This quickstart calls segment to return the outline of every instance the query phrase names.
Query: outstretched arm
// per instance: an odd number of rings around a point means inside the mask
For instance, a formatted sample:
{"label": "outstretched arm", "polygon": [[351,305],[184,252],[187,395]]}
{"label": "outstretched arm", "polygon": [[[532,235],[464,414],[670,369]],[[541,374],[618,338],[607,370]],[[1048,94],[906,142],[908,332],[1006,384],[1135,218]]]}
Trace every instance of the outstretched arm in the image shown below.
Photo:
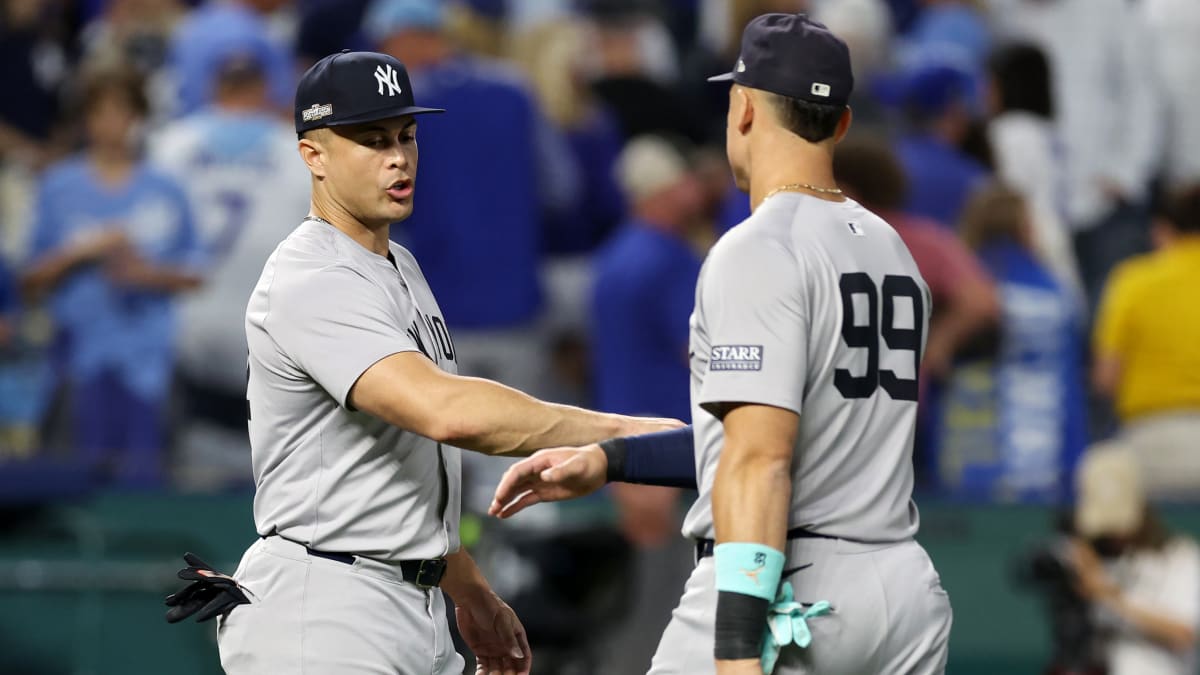
{"label": "outstretched arm", "polygon": [[348,397],[350,405],[396,426],[457,447],[491,455],[524,455],[540,448],[591,443],[616,436],[669,429],[683,424],[675,420],[631,417],[590,411],[570,406],[548,403],[496,382],[446,373],[419,352],[404,352],[386,357],[367,369],[353,386]]}
{"label": "outstretched arm", "polygon": [[499,484],[489,513],[496,517],[507,518],[532,505],[546,501],[560,501],[584,496],[597,490],[607,482],[621,482],[669,487],[696,488],[696,481],[693,434],[691,425],[682,428],[607,441],[576,448],[555,448],[540,451],[509,468]]}

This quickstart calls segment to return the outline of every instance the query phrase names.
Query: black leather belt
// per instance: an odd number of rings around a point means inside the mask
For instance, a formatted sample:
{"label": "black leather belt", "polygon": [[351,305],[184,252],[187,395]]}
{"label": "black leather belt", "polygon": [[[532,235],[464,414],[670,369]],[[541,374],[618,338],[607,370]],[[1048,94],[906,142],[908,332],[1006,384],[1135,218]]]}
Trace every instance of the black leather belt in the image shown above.
{"label": "black leather belt", "polygon": [[[802,539],[837,539],[837,537],[812,532],[803,528],[797,527],[787,531],[786,536],[787,540]],[[711,557],[714,553],[715,541],[711,539],[696,539],[695,560],[698,561],[704,558]]]}
{"label": "black leather belt", "polygon": [[[447,566],[446,558],[420,560],[408,560],[390,563],[399,567],[403,580],[424,589],[438,587],[445,573]],[[286,538],[280,538],[304,547],[310,556],[318,557],[344,564],[353,565],[356,559],[356,555],[339,552],[331,552],[318,550]],[[274,534],[268,536],[280,536]],[[268,537],[262,536],[263,540]]]}

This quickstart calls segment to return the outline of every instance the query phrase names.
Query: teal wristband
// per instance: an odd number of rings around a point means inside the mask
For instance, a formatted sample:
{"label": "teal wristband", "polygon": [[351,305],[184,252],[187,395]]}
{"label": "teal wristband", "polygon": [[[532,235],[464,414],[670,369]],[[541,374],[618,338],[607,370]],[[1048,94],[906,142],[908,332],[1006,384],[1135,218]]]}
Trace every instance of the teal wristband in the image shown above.
{"label": "teal wristband", "polygon": [[764,599],[770,602],[775,600],[785,561],[784,553],[765,545],[756,543],[725,543],[715,546],[714,553],[717,590],[738,593]]}

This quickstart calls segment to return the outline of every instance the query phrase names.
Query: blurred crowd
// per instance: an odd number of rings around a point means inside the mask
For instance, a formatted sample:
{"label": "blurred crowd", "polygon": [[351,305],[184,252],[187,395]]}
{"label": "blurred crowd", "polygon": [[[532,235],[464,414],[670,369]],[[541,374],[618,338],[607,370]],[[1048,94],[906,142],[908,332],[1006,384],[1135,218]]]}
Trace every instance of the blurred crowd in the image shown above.
{"label": "blurred crowd", "polygon": [[[915,459],[924,491],[972,501],[1066,503],[1075,496],[1075,468],[1090,443],[1115,435],[1130,447],[1149,499],[1193,499],[1200,495],[1200,93],[1200,4],[1189,0],[65,0],[0,0],[0,477],[20,466],[22,490],[64,481],[138,489],[218,490],[248,486],[243,311],[266,257],[308,210],[308,176],[295,153],[291,98],[300,71],[341,48],[387,51],[409,67],[418,103],[449,110],[421,120],[416,214],[392,231],[418,258],[449,323],[446,341],[465,373],[493,378],[542,397],[618,412],[688,418],[687,334],[694,286],[707,247],[748,214],[748,199],[734,188],[724,157],[726,88],[704,82],[736,61],[742,26],[758,13],[807,11],[848,42],[855,63],[854,130],[836,155],[836,177],[849,196],[883,215],[905,239],[935,298],[922,384],[922,422]],[[677,494],[668,490],[614,490],[623,537],[639,545],[675,537]],[[485,458],[471,463],[466,507],[484,510],[503,463]]]}
{"label": "blurred crowd", "polygon": [[[1072,467],[1087,443],[1125,426],[1141,437],[1171,435],[1139,423],[1169,415],[1185,437],[1200,400],[1195,374],[1195,230],[1200,134],[1191,76],[1200,71],[1200,9],[1185,0],[309,0],[4,0],[0,14],[0,253],[0,445],[7,456],[68,458],[98,480],[131,487],[219,488],[245,479],[242,310],[265,257],[307,210],[307,176],[294,155],[290,99],[298,73],[325,54],[344,48],[385,50],[409,65],[420,101],[451,112],[422,122],[419,208],[393,235],[416,253],[445,310],[464,372],[491,377],[539,395],[626,413],[687,416],[686,338],[693,283],[708,245],[747,214],[748,200],[734,189],[723,156],[725,90],[704,77],[730,68],[747,18],[766,11],[809,11],[850,43],[856,69],[855,130],[838,155],[838,180],[851,196],[887,217],[903,235],[934,293],[935,313],[925,359],[924,420],[916,459],[925,487],[972,499],[1058,501],[1071,494]],[[1200,483],[1200,469],[1163,450],[1161,480]]]}

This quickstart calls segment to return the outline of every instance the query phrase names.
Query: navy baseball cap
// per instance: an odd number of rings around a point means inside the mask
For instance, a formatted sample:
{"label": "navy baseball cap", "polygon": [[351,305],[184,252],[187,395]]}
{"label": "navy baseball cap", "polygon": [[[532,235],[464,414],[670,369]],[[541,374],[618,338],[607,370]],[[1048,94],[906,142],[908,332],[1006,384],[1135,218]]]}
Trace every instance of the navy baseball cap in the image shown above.
{"label": "navy baseball cap", "polygon": [[729,81],[791,98],[828,105],[844,105],[848,102],[854,83],[848,46],[821,23],[809,20],[805,14],[770,13],[758,16],[747,25],[743,35],[740,55],[732,72],[712,77],[708,81]]}
{"label": "navy baseball cap", "polygon": [[400,61],[388,55],[374,52],[351,52],[347,50],[323,58],[305,72],[297,87],[294,108],[295,127],[298,134],[317,128],[354,124],[401,116],[445,111],[441,109],[416,106],[407,70]]}

